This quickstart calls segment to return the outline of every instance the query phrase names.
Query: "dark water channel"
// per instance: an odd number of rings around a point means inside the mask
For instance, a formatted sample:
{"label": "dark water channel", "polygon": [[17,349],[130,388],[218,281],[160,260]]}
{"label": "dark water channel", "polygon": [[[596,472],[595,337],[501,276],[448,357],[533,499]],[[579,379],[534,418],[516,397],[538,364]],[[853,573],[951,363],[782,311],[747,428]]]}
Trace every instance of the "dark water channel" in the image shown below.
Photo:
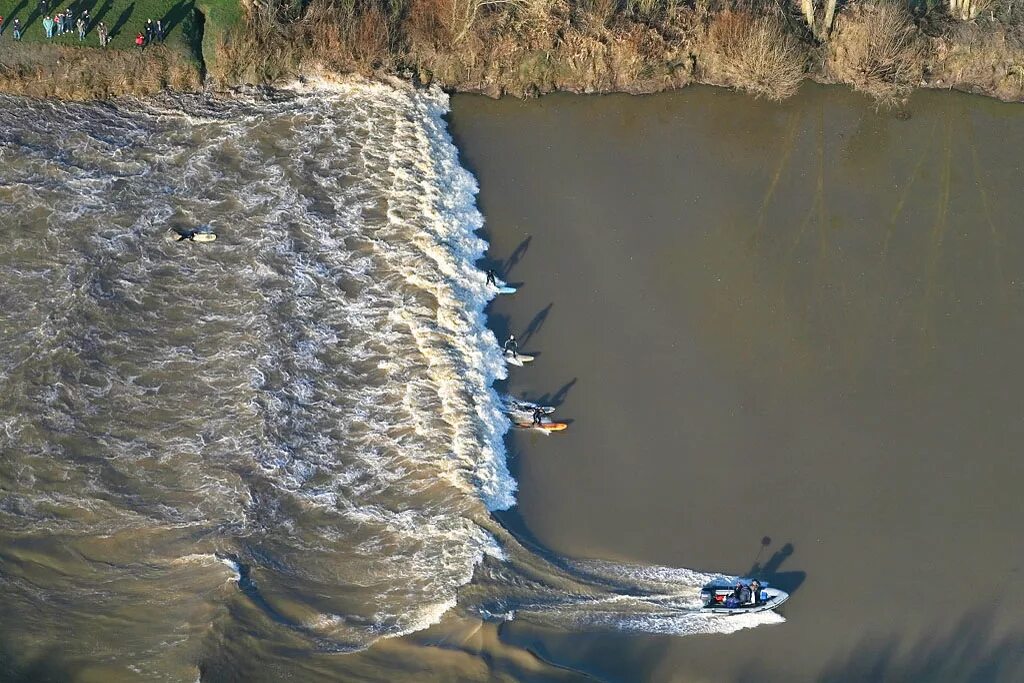
{"label": "dark water channel", "polygon": [[1020,231],[1024,108],[957,94],[932,92],[915,95],[903,116],[880,111],[846,90],[806,86],[797,98],[776,105],[705,87],[652,97],[547,97],[530,102],[454,97],[451,128],[465,165],[478,176],[491,258],[514,259],[506,278],[526,286],[492,305],[492,324],[499,337],[513,330],[538,361],[513,373],[509,387],[518,395],[561,399],[559,414],[574,421],[566,434],[516,438],[513,470],[520,482],[519,507],[508,520],[557,553],[743,573],[755,568],[794,594],[783,610],[787,622],[726,635],[676,637],[555,632],[517,620],[503,627],[502,638],[553,661],[615,680],[702,681],[1021,680],[1024,675],[1024,542],[1020,532],[1024,379],[1024,237]]}

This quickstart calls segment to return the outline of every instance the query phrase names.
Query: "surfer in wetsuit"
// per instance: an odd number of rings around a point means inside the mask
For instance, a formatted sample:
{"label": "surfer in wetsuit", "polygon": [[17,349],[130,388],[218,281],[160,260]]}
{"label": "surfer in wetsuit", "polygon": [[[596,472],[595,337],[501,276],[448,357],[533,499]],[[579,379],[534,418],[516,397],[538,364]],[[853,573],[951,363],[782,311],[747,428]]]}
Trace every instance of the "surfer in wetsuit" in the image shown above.
{"label": "surfer in wetsuit", "polygon": [[516,340],[514,335],[510,334],[509,338],[506,341],[503,346],[503,349],[505,353],[511,352],[514,359],[518,359],[518,343]]}
{"label": "surfer in wetsuit", "polygon": [[486,272],[486,283],[484,284],[498,286],[496,282],[496,272],[492,269],[488,269]]}
{"label": "surfer in wetsuit", "polygon": [[191,241],[195,241],[195,238],[199,231],[192,229],[194,230],[183,231],[179,231],[179,236],[176,241],[183,241],[187,240]]}
{"label": "surfer in wetsuit", "polygon": [[536,406],[532,412],[532,424],[537,426],[541,426],[543,417],[545,413],[543,406]]}

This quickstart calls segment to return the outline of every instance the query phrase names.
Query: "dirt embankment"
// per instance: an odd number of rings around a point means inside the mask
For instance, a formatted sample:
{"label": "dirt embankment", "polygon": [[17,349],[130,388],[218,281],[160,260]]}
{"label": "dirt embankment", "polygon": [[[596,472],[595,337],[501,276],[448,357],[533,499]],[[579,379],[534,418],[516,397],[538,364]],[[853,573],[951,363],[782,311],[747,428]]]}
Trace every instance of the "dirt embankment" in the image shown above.
{"label": "dirt embankment", "polygon": [[263,0],[249,11],[246,23],[220,45],[229,68],[213,75],[222,83],[271,81],[313,70],[404,75],[459,91],[530,96],[553,91],[649,93],[698,82],[737,88],[777,100],[793,94],[803,79],[845,84],[885,102],[899,102],[916,87],[956,88],[1010,100],[1024,100],[1024,8],[1017,9],[1011,0],[949,0],[950,6],[909,5],[885,0],[854,0],[838,6],[830,0],[790,0],[790,4],[751,0],[745,2],[645,0],[313,0],[299,12],[276,0]]}
{"label": "dirt embankment", "polygon": [[[984,8],[975,0],[949,0],[950,6],[907,5],[883,0],[852,0],[838,7],[830,0],[794,0],[781,4],[758,0],[741,2],[653,0],[319,0],[308,1],[245,0],[245,20],[202,44],[210,79],[216,86],[279,82],[312,72],[359,73],[370,76],[397,75],[459,91],[530,96],[553,91],[650,93],[699,82],[736,88],[776,100],[793,94],[803,79],[845,84],[887,103],[900,102],[916,87],[956,88],[1009,100],[1024,100],[1024,8],[1016,9],[1012,0],[990,0]],[[169,52],[128,53],[69,48],[39,53],[28,47],[0,59],[0,90],[39,96],[102,97],[123,93],[144,94],[166,87],[191,90],[201,86],[198,66]]]}
{"label": "dirt embankment", "polygon": [[199,65],[178,51],[157,45],[147,48],[145,52],[59,46],[31,43],[11,43],[4,45],[4,53],[0,61],[0,92],[37,97],[48,97],[73,100],[102,99],[120,95],[150,95],[167,88],[182,90],[196,90],[202,86]]}

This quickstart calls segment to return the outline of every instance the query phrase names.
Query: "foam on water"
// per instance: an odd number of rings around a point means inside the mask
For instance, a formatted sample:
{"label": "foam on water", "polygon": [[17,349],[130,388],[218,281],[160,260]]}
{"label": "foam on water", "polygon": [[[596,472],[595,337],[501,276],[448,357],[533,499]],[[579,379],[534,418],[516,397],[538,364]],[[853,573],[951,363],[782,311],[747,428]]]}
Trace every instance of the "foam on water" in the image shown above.
{"label": "foam on water", "polygon": [[[19,579],[7,585],[32,631],[34,608],[41,631],[57,594],[91,595],[90,613],[114,609],[144,584],[152,594],[178,595],[183,571],[196,584],[180,607],[224,630],[237,628],[272,640],[284,632],[321,650],[344,651],[425,628],[454,606],[472,613],[530,619],[563,626],[682,634],[730,631],[781,619],[771,613],[723,619],[697,614],[699,587],[715,576],[683,569],[569,561],[520,546],[488,513],[514,505],[516,485],[508,470],[503,438],[510,425],[493,385],[508,372],[497,341],[486,325],[484,308],[494,293],[475,264],[484,253],[474,177],[462,167],[444,121],[449,102],[442,91],[353,82],[215,99],[180,96],[103,108],[0,100],[0,126],[14,134],[0,142],[0,206],[13,222],[12,237],[0,245],[0,273],[8,285],[0,324],[3,394],[0,533],[41,546],[59,534],[88,550],[88,561],[50,586]],[[213,619],[223,600],[224,564],[243,597],[256,609]],[[166,229],[211,224],[220,234],[215,246],[174,242]],[[124,654],[116,633],[107,645],[111,661]],[[72,131],[59,124],[69,115],[81,123]],[[107,594],[90,593],[102,576]],[[174,648],[191,649],[187,635]]]}

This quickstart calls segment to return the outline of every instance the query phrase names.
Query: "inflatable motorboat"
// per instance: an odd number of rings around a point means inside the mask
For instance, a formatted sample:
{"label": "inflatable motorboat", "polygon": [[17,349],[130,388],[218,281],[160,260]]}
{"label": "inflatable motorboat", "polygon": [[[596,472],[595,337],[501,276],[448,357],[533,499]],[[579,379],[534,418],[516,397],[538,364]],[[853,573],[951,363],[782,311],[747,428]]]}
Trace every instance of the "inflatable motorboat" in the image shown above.
{"label": "inflatable motorboat", "polygon": [[703,603],[702,612],[730,615],[761,612],[778,608],[789,598],[789,594],[779,589],[771,587],[765,582],[760,582],[756,589],[752,589],[753,579],[743,578],[731,583],[724,580],[715,581],[704,586],[701,592],[701,598]]}

